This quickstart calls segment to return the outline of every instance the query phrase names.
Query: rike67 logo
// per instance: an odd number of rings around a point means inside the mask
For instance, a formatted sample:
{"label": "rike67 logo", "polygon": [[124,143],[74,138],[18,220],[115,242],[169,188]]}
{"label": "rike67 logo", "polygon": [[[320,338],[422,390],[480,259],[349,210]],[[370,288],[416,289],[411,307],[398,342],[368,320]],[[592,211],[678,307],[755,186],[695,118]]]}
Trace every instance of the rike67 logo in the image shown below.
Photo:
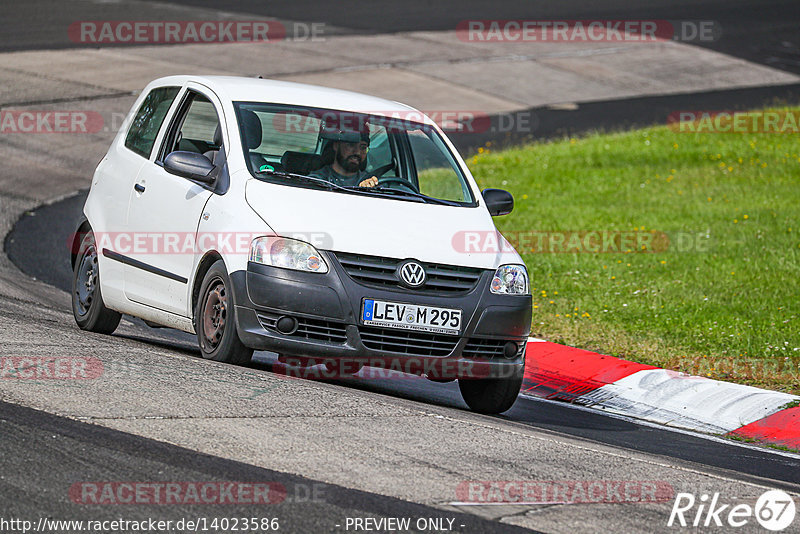
{"label": "rike67 logo", "polygon": [[744,503],[734,504],[723,504],[719,502],[720,493],[715,493],[711,496],[703,493],[697,500],[692,493],[677,493],[670,515],[667,526],[696,527],[741,527],[749,524],[753,518],[765,529],[775,532],[782,531],[793,523],[796,512],[796,507],[793,498],[785,492],[780,490],[769,490],[762,494],[753,506]]}

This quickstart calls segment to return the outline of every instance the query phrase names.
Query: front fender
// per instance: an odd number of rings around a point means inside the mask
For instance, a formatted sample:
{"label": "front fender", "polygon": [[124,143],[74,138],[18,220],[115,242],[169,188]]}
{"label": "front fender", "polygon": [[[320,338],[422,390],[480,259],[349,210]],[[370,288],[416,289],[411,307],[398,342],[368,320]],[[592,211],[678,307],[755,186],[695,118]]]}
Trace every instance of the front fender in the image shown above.
{"label": "front fender", "polygon": [[73,233],[69,236],[69,242],[70,264],[73,269],[74,269],[77,256],[82,239],[82,235],[91,228],[88,219],[82,211],[73,227],[74,229]]}
{"label": "front fender", "polygon": [[[247,205],[244,199],[244,185],[246,173],[235,173],[231,175],[229,191],[224,195],[212,195],[208,202],[198,223],[197,232],[197,243],[201,247],[196,255],[191,277],[187,289],[193,292],[196,285],[200,283],[210,263],[203,259],[215,255],[221,258],[229,275],[239,271],[246,271],[249,254],[249,245],[252,238],[265,235],[272,235],[273,231],[266,221]],[[187,302],[191,303],[194,295],[189,293]]]}

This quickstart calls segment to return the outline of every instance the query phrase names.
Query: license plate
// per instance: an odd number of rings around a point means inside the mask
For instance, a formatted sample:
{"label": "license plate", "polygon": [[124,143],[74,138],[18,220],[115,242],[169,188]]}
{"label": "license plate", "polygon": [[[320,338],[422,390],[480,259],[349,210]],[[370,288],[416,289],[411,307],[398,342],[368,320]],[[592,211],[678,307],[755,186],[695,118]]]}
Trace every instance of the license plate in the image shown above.
{"label": "license plate", "polygon": [[410,304],[365,299],[362,314],[362,320],[365,325],[423,331],[432,333],[459,334],[461,329],[462,310]]}

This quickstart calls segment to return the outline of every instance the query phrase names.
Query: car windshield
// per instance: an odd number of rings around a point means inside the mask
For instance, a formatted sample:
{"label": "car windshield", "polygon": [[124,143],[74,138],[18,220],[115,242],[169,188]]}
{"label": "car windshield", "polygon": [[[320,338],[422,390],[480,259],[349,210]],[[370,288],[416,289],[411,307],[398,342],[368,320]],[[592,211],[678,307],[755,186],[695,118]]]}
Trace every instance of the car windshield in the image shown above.
{"label": "car windshield", "polygon": [[373,195],[400,200],[462,206],[476,206],[475,199],[463,173],[443,139],[433,127],[419,123],[420,113],[414,113],[415,120],[398,116],[391,117],[324,109],[237,101],[235,106],[240,129],[241,140],[249,170],[258,179],[298,187],[325,188],[335,192]]}

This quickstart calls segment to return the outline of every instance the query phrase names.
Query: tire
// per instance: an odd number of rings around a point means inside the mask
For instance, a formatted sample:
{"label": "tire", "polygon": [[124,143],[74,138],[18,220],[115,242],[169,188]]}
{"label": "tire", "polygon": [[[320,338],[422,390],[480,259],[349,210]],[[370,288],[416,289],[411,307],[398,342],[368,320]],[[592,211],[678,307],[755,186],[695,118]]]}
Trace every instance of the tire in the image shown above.
{"label": "tire", "polygon": [[251,359],[253,351],[242,343],[237,333],[235,315],[235,308],[233,304],[231,283],[223,261],[218,259],[208,270],[203,280],[194,312],[194,320],[199,346],[203,357],[207,359],[239,365],[247,364]]}
{"label": "tire", "polygon": [[121,314],[106,307],[102,299],[98,258],[98,254],[93,233],[90,231],[82,237],[73,271],[72,296],[72,307],[73,315],[77,324],[81,329],[102,334],[110,334],[115,331],[121,321]]}
{"label": "tire", "polygon": [[459,379],[458,382],[462,397],[471,410],[484,414],[498,414],[509,410],[516,400],[520,391],[523,379],[522,373],[518,376],[507,378]]}

